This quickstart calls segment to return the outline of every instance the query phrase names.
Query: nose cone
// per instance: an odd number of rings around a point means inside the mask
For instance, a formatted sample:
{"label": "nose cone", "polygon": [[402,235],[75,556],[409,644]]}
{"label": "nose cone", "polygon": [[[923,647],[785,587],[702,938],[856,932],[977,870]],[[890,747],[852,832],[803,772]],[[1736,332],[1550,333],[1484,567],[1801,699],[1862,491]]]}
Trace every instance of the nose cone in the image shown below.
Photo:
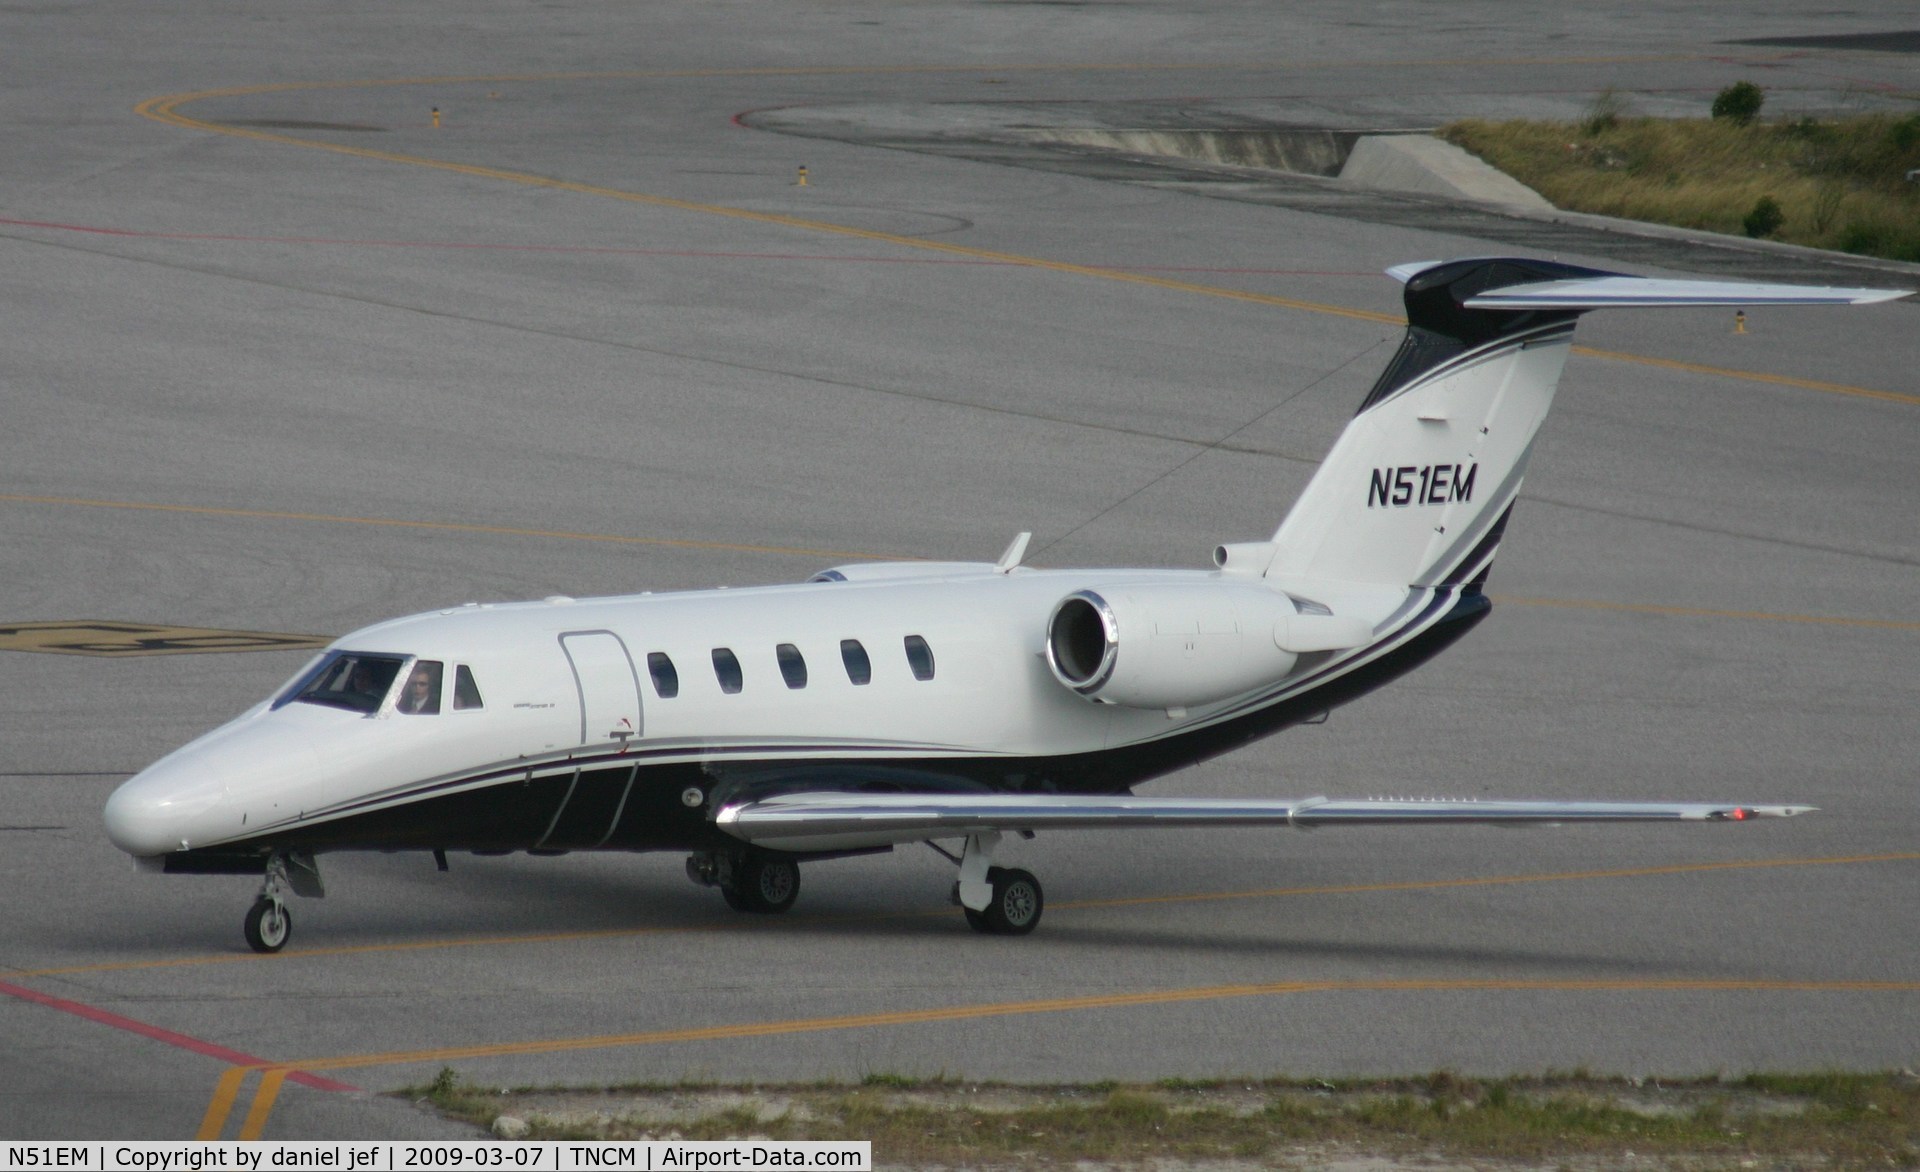
{"label": "nose cone", "polygon": [[[104,811],[105,826],[114,845],[140,858],[188,849],[235,843],[260,829],[262,819],[291,812],[302,786],[323,775],[320,746],[334,745],[370,724],[358,715],[299,704],[280,712],[249,712],[184,746],[126,781],[110,796]],[[248,828],[249,809],[256,817]]]}
{"label": "nose cone", "polygon": [[108,799],[103,815],[109,838],[117,847],[137,857],[150,857],[189,847],[199,827],[226,796],[222,779],[195,768],[192,754],[184,749],[153,765],[122,784]]}

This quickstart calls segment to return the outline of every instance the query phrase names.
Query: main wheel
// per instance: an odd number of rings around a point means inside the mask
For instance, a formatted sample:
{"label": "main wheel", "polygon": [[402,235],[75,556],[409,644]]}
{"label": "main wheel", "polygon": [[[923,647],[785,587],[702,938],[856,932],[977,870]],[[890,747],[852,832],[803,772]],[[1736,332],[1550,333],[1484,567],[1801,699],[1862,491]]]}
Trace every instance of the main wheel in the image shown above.
{"label": "main wheel", "polygon": [[785,912],[794,905],[799,891],[800,879],[797,864],[789,859],[756,851],[748,854],[737,863],[733,870],[732,881],[723,888],[723,895],[730,907],[740,911],[768,914]]}
{"label": "main wheel", "polygon": [[1038,925],[1043,909],[1043,895],[1039,882],[1031,873],[1018,869],[991,868],[987,876],[993,890],[992,901],[979,915],[981,922],[978,927],[991,934],[1022,935],[1029,933]]}
{"label": "main wheel", "polygon": [[260,953],[276,953],[284,947],[291,935],[291,915],[280,902],[263,897],[253,904],[244,921],[244,935],[251,950]]}

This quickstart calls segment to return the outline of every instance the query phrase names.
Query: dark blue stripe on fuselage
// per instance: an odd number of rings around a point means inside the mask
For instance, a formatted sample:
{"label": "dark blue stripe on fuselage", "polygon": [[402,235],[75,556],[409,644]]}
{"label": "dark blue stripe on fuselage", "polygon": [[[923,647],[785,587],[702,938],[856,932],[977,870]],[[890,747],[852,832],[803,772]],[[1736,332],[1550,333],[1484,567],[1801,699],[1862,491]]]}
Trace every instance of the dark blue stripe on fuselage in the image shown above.
{"label": "dark blue stripe on fuselage", "polygon": [[[524,766],[444,781],[378,800],[386,805],[283,827],[253,839],[169,855],[169,870],[230,868],[274,850],[447,850],[489,852],[590,849],[632,851],[712,849],[739,844],[713,827],[708,813],[727,802],[797,792],[1025,793],[1111,794],[1234,749],[1357,699],[1414,669],[1454,642],[1486,616],[1492,606],[1476,589],[1454,598],[1450,590],[1438,593],[1408,627],[1427,622],[1427,609],[1451,603],[1446,615],[1400,645],[1355,668],[1330,663],[1323,682],[1221,720],[1152,741],[1100,751],[1033,757],[794,758],[754,761],[651,761],[645,748],[575,761],[545,776],[535,776]],[[697,787],[706,798],[698,807],[686,806],[681,794]]]}

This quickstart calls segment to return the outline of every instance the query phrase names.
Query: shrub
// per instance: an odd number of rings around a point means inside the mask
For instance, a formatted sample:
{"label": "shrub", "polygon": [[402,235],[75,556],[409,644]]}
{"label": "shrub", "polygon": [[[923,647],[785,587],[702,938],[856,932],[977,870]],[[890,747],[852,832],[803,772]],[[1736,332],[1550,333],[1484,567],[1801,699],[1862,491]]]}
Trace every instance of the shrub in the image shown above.
{"label": "shrub", "polygon": [[1773,235],[1784,224],[1785,216],[1778,202],[1771,196],[1762,196],[1743,220],[1743,228],[1747,236],[1754,238],[1763,238]]}
{"label": "shrub", "polygon": [[1889,129],[1888,139],[1895,151],[1905,152],[1920,144],[1920,113],[1895,122]]}
{"label": "shrub", "polygon": [[1596,96],[1581,124],[1582,130],[1587,137],[1594,137],[1617,127],[1627,111],[1627,103],[1611,86]]}
{"label": "shrub", "polygon": [[1752,122],[1759,113],[1764,100],[1763,90],[1752,82],[1741,81],[1727,87],[1717,94],[1711,108],[1711,116],[1716,119],[1726,119],[1741,127]]}

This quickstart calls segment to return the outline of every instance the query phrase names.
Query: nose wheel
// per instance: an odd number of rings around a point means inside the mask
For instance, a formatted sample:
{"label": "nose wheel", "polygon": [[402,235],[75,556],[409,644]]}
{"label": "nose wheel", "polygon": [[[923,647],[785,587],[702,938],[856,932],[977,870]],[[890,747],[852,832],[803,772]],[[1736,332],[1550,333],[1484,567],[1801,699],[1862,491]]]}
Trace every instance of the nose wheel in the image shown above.
{"label": "nose wheel", "polygon": [[245,918],[243,930],[248,946],[256,953],[275,953],[283,948],[290,937],[292,922],[290,913],[280,900],[263,895],[255,901]]}
{"label": "nose wheel", "polygon": [[271,954],[282,950],[291,936],[292,918],[286,906],[287,893],[320,899],[325,894],[313,855],[306,850],[275,851],[266,861],[262,886],[243,923],[243,933],[249,947],[256,953]]}

